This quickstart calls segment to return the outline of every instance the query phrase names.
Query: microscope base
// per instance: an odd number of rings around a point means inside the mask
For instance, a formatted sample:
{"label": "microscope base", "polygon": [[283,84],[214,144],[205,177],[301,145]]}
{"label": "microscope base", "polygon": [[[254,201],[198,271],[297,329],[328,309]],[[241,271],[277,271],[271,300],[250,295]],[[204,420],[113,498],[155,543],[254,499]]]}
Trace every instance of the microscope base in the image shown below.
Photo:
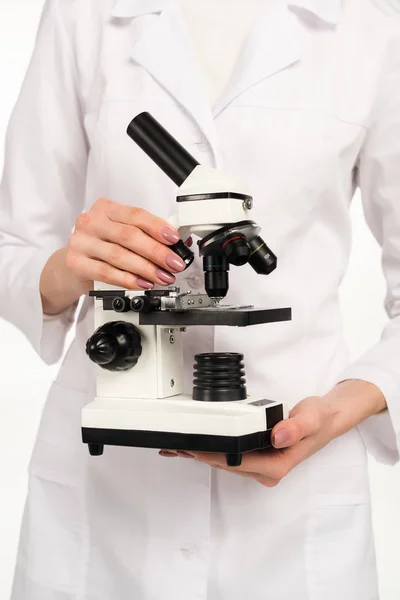
{"label": "microscope base", "polygon": [[271,432],[274,426],[285,417],[282,404],[267,400],[211,403],[193,401],[189,396],[178,396],[173,398],[163,399],[109,399],[99,398],[83,409],[82,440],[88,445],[91,456],[102,455],[105,445],[205,452],[226,453],[228,466],[239,466],[244,453],[271,447]]}

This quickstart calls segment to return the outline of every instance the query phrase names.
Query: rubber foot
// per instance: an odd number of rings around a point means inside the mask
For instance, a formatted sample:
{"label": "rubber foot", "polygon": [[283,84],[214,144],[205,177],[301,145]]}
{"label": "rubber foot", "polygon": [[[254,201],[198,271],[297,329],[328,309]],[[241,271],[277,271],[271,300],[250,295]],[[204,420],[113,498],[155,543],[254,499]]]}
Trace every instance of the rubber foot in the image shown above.
{"label": "rubber foot", "polygon": [[88,446],[90,455],[93,456],[99,456],[103,455],[104,449],[104,445],[100,444],[93,443],[89,443]]}
{"label": "rubber foot", "polygon": [[242,455],[240,454],[227,454],[226,457],[227,466],[232,467],[238,467],[241,465],[242,461]]}

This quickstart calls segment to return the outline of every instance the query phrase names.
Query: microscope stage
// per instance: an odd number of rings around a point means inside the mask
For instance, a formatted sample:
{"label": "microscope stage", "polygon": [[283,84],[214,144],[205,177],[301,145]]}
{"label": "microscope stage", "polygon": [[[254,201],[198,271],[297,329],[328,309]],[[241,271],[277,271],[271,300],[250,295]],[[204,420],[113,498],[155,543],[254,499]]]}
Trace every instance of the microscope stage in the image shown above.
{"label": "microscope stage", "polygon": [[291,320],[291,308],[266,309],[248,308],[230,308],[224,309],[222,305],[220,308],[206,308],[186,310],[181,311],[175,310],[142,312],[139,316],[139,325],[192,326],[200,325],[217,326],[233,326],[244,327],[254,325],[287,321]]}

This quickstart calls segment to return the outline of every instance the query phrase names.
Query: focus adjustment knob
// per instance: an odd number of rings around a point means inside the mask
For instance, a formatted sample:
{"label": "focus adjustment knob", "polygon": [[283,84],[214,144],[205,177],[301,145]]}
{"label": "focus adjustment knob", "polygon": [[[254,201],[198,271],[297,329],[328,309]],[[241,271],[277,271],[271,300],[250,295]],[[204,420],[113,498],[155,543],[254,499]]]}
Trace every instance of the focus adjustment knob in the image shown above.
{"label": "focus adjustment knob", "polygon": [[94,334],[88,340],[86,346],[86,352],[90,359],[104,369],[111,371],[125,371],[135,366],[142,353],[141,336],[139,330],[133,325],[124,321],[116,321],[107,323],[96,330]]}

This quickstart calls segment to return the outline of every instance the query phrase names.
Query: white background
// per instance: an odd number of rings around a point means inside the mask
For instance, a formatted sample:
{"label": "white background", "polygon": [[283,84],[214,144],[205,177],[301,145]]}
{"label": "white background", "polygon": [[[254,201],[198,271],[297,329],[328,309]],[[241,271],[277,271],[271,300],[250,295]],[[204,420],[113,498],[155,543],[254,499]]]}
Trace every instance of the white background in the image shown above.
{"label": "white background", "polygon": [[[26,490],[26,470],[45,394],[57,369],[45,367],[32,351],[20,333],[8,324],[0,320],[0,373],[1,377],[0,400],[1,415],[0,420],[0,600],[9,600],[20,522]],[[342,289],[342,297],[346,334],[353,356],[357,357],[378,339],[385,320],[382,304],[384,293],[384,283],[380,272],[379,251],[364,223],[359,198],[356,198],[352,210],[354,229],[354,246],[350,268]],[[34,38],[43,0],[2,0],[0,8],[0,170],[3,159],[3,142],[8,119],[19,90],[34,42]],[[371,462],[371,474],[375,529],[381,585],[381,600],[400,600],[400,467],[386,468]]]}

